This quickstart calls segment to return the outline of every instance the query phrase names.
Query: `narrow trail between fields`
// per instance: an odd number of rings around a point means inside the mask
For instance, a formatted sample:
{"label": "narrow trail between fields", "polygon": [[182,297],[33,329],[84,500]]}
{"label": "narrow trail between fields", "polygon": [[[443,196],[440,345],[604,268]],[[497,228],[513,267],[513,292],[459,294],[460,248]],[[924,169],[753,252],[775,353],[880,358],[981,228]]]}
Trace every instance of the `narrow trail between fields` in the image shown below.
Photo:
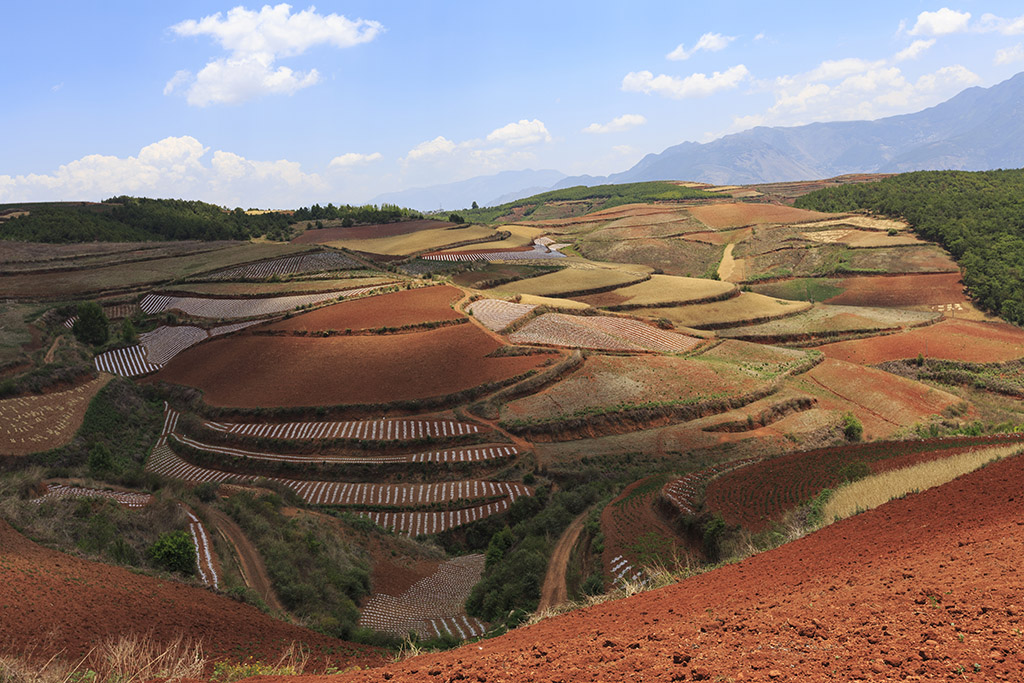
{"label": "narrow trail between fields", "polygon": [[568,595],[565,577],[571,553],[583,529],[584,522],[589,510],[581,514],[575,519],[570,524],[559,539],[552,554],[542,588],[538,611],[553,608],[567,601]]}
{"label": "narrow trail between fields", "polygon": [[717,272],[720,280],[724,282],[730,282],[735,268],[735,261],[732,254],[735,245],[731,243],[726,246]]}
{"label": "narrow trail between fields", "polygon": [[274,591],[261,556],[238,525],[224,513],[209,506],[200,506],[200,510],[215,527],[217,531],[234,548],[242,577],[248,587],[256,592],[272,611],[286,613],[286,610]]}

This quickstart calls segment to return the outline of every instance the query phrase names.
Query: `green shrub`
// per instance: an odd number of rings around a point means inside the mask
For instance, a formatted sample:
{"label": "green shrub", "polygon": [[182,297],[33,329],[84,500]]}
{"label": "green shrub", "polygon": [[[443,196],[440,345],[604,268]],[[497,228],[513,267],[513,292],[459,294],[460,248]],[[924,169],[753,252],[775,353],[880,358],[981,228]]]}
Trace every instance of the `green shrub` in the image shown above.
{"label": "green shrub", "polygon": [[843,422],[843,432],[846,439],[851,442],[858,442],[862,439],[863,431],[863,427],[861,422],[853,413],[845,413],[842,418]]}
{"label": "green shrub", "polygon": [[151,561],[157,566],[172,572],[179,572],[186,575],[194,574],[197,560],[195,549],[191,536],[186,530],[163,533],[147,550],[147,554]]}
{"label": "green shrub", "polygon": [[95,302],[84,302],[79,304],[77,312],[78,318],[72,329],[75,336],[81,342],[89,345],[96,346],[106,343],[109,337],[108,320],[101,306]]}

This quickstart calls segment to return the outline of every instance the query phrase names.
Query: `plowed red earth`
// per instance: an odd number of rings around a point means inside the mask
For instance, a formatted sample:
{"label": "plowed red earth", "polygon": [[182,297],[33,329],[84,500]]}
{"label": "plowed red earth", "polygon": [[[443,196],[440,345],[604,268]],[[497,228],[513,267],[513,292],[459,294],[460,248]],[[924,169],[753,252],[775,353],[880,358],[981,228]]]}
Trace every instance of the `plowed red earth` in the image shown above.
{"label": "plowed red earth", "polygon": [[842,294],[828,299],[826,303],[859,306],[895,307],[962,303],[967,301],[959,273],[939,273],[900,276],[847,278],[840,281],[837,285],[844,290]]}
{"label": "plowed red earth", "polygon": [[[659,590],[554,618],[495,639],[329,680],[405,683],[428,681],[696,681],[790,681],[797,682],[911,680],[1019,680],[1024,661],[1019,633],[1024,623],[1024,583],[1020,575],[1020,549],[1024,534],[1024,457],[996,463],[947,485],[902,499],[843,521],[778,549]],[[280,683],[313,683],[327,678],[289,678]]]}
{"label": "plowed red earth", "polygon": [[388,326],[395,327],[433,321],[450,320],[467,317],[449,305],[463,297],[461,290],[448,286],[437,286],[403,291],[344,302],[329,306],[263,327],[258,329],[297,331],[342,330],[350,329],[355,330],[370,329]]}
{"label": "plowed red earth", "polygon": [[119,568],[87,561],[38,546],[16,532],[6,522],[0,521],[0,645],[2,653],[44,661],[55,654],[75,663],[108,637],[116,638],[124,634],[152,634],[157,642],[168,642],[180,634],[201,642],[208,659],[219,661],[243,661],[251,655],[256,660],[275,661],[292,642],[308,644],[321,665],[329,661],[342,668],[356,664],[376,664],[383,660],[380,652],[367,647],[342,641],[270,618],[252,607],[201,589],[137,574]]}
{"label": "plowed red earth", "polygon": [[385,336],[285,337],[241,335],[218,339],[194,347],[179,355],[152,378],[199,388],[210,405],[235,407],[336,405],[355,403],[380,403],[445,395],[493,381],[507,379],[540,366],[549,356],[484,357],[502,344],[474,326],[461,325],[422,332]]}
{"label": "plowed red earth", "polygon": [[362,226],[327,228],[308,230],[292,240],[292,243],[302,244],[313,243],[321,244],[346,239],[368,239],[404,235],[428,229],[447,228],[456,225],[448,222],[425,219],[393,223],[366,225]]}
{"label": "plowed red earth", "polygon": [[977,362],[991,362],[1011,360],[1024,356],[1024,331],[1007,323],[977,322],[961,320],[946,320],[937,324],[892,335],[829,344],[818,347],[827,357],[854,363],[870,365],[892,360],[916,358],[920,354],[928,358]]}
{"label": "plowed red earth", "polygon": [[805,210],[782,205],[762,203],[732,202],[689,207],[690,214],[709,227],[716,229],[738,228],[756,224],[808,222],[833,218],[834,215]]}

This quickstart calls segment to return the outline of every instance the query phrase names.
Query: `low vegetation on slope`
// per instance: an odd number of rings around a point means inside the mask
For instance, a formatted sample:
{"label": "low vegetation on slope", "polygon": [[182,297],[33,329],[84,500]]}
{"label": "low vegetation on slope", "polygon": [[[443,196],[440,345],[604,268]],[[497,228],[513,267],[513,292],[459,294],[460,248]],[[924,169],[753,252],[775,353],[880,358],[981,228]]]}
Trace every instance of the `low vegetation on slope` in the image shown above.
{"label": "low vegetation on slope", "polygon": [[1024,323],[1024,217],[1024,170],[1001,170],[984,172],[930,171],[904,174],[887,178],[877,183],[843,186],[819,190],[797,200],[796,206],[823,211],[841,211],[864,210],[904,217],[922,237],[937,241],[952,253],[964,271],[963,281],[981,306],[1015,323]]}

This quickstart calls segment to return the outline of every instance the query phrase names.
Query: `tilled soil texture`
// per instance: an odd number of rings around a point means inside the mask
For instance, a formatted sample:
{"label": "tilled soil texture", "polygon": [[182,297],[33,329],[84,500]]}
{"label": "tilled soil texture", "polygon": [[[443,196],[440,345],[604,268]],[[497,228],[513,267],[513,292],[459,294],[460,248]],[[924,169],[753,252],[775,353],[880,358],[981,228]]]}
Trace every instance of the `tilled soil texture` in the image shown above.
{"label": "tilled soil texture", "polygon": [[0,401],[0,455],[25,455],[54,448],[69,442],[81,425],[90,401],[112,379],[112,375],[100,373],[99,377],[72,389],[48,394],[23,396]]}
{"label": "tilled soil texture", "polygon": [[[498,638],[443,653],[412,658],[377,670],[348,674],[331,681],[419,682],[424,680],[549,681],[662,681],[727,680],[761,682],[876,681],[918,678],[928,680],[1018,680],[1024,662],[1018,634],[1024,621],[1024,585],[1019,574],[1024,498],[1021,494],[1024,459],[1017,457],[994,464],[947,485],[902,499],[830,526],[798,541],[666,588],[553,618]],[[281,679],[282,683],[312,683],[319,678]]]}
{"label": "tilled soil texture", "polygon": [[856,306],[895,307],[941,305],[953,303],[967,303],[967,299],[959,273],[940,273],[897,276],[867,277],[856,277],[843,279],[837,284],[844,292],[827,300],[826,303]]}
{"label": "tilled soil texture", "polygon": [[382,237],[389,237],[410,234],[421,230],[451,227],[456,225],[448,222],[423,219],[402,222],[345,227],[336,227],[308,230],[292,240],[292,243],[303,244],[313,243],[318,244],[348,239],[370,239]]}
{"label": "tilled soil texture", "polygon": [[292,642],[305,644],[312,649],[313,659],[325,669],[328,662],[337,667],[379,663],[383,657],[373,649],[329,637],[269,618],[257,609],[201,589],[138,574],[116,567],[87,561],[37,546],[0,520],[0,638],[5,654],[28,657],[43,662],[55,654],[75,663],[105,639],[133,633],[142,636],[151,633],[157,642],[168,642],[179,634],[201,642],[206,656],[215,661],[243,661],[250,658],[274,662]]}
{"label": "tilled soil texture", "polygon": [[807,222],[831,218],[834,214],[827,214],[774,204],[734,202],[689,207],[690,214],[709,227],[716,229],[738,228],[758,224]]}
{"label": "tilled soil texture", "polygon": [[1024,331],[1010,324],[1001,322],[978,322],[954,319],[943,321],[935,325],[891,335],[829,344],[818,347],[827,357],[859,364],[872,365],[892,360],[913,359],[920,355],[927,358],[973,362],[994,362],[1012,360],[1024,357]]}
{"label": "tilled soil texture", "polygon": [[539,367],[550,355],[486,358],[501,344],[473,325],[461,325],[422,332],[385,336],[279,337],[241,334],[204,343],[179,355],[153,378],[201,389],[208,404],[225,407],[309,406],[390,402],[446,395],[494,381],[507,379]]}
{"label": "tilled soil texture", "polygon": [[295,331],[348,330],[359,330],[386,327],[398,327],[427,322],[452,320],[467,317],[452,308],[451,304],[463,297],[461,290],[448,286],[439,286],[403,291],[339,303],[268,325],[260,329]]}

